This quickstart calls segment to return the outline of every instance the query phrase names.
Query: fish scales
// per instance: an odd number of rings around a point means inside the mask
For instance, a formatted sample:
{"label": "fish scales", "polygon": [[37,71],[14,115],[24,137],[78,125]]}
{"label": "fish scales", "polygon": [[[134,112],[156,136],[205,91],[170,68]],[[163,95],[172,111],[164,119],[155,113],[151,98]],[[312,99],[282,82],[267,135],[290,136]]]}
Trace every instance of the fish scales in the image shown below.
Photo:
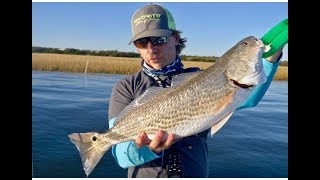
{"label": "fish scales", "polygon": [[[137,110],[120,121],[124,124],[116,127],[115,131],[119,132],[123,132],[125,137],[131,137],[133,141],[137,136],[137,128],[140,133],[143,131],[149,135],[154,134],[161,129],[169,132],[173,132],[179,136],[186,136],[191,134],[188,130],[190,125],[201,129],[201,124],[195,120],[208,116],[211,112],[217,100],[222,98],[219,96],[224,96],[222,92],[232,92],[230,91],[225,91],[226,86],[218,81],[211,81],[211,84],[205,83],[199,83],[195,82],[191,82],[197,87],[188,91],[182,86],[169,93],[159,96],[152,101],[155,103],[141,105],[138,110]],[[142,122],[136,121],[132,121],[132,119],[137,119],[142,116],[144,117]],[[208,92],[203,93],[197,90],[199,88]],[[185,96],[192,97],[193,101],[183,97]],[[159,107],[165,110],[166,111],[158,111]],[[158,100],[165,99],[165,102]],[[126,130],[131,127],[131,131]],[[208,88],[203,88],[202,86],[206,86]],[[186,118],[182,118],[184,114]],[[193,107],[200,107],[196,109]]]}

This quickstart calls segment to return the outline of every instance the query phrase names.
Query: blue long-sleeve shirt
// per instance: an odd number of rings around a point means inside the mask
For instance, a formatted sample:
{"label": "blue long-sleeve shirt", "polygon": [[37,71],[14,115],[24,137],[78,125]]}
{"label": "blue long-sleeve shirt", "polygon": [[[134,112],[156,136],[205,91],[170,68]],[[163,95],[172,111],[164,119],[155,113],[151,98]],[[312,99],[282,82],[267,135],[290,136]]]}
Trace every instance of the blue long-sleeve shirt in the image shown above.
{"label": "blue long-sleeve shirt", "polygon": [[[113,127],[115,116],[136,97],[140,95],[145,89],[153,85],[151,79],[142,72],[139,72],[118,82],[114,88],[110,100],[109,118],[113,118],[109,120],[109,128]],[[122,168],[126,168],[145,164],[158,158],[163,156],[163,152],[157,154],[152,151],[146,146],[139,148],[136,147],[134,141],[129,141],[131,142],[126,142],[115,145],[112,148],[112,154],[116,161]],[[277,63],[271,63],[265,59],[262,59],[264,70],[267,77],[267,81],[263,84],[256,87],[250,95],[237,109],[238,110],[244,108],[253,107],[257,105],[260,101],[266,92],[271,83],[273,78],[280,63],[279,58]]]}

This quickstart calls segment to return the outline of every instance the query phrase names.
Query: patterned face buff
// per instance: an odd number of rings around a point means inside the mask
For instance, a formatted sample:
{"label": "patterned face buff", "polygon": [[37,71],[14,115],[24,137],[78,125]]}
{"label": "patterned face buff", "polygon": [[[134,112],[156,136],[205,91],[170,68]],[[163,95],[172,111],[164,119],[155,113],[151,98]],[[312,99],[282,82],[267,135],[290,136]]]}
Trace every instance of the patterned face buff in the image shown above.
{"label": "patterned face buff", "polygon": [[165,67],[158,70],[154,70],[154,69],[145,63],[145,61],[142,61],[141,64],[143,70],[146,74],[155,79],[159,86],[163,86],[162,81],[159,77],[159,76],[163,75],[167,76],[168,75],[173,75],[178,73],[182,71],[183,71],[183,64],[182,64],[180,56],[177,56],[174,62],[170,64]]}

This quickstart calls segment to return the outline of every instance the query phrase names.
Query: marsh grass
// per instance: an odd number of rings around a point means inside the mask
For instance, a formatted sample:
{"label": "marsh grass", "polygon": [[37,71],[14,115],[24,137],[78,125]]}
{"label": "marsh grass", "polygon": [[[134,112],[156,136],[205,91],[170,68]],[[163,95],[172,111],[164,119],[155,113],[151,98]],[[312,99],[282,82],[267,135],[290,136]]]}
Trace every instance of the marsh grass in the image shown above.
{"label": "marsh grass", "polygon": [[[96,73],[119,74],[131,74],[141,70],[141,60],[138,58],[111,57],[101,56],[72,55],[61,54],[40,53],[32,53],[32,70],[52,71],[71,72],[78,72],[83,73],[86,71],[86,73]],[[185,67],[199,67],[204,70],[214,63],[208,62],[184,61]],[[288,80],[288,67],[280,66],[277,71],[274,80]],[[87,70],[86,69],[87,62],[88,63]]]}

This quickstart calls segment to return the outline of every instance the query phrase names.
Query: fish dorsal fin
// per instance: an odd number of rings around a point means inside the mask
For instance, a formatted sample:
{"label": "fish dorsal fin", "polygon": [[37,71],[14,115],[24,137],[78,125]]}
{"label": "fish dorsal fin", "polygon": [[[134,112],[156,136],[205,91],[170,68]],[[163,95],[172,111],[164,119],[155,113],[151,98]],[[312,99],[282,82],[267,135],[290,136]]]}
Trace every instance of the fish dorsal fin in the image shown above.
{"label": "fish dorsal fin", "polygon": [[211,133],[210,131],[211,137],[225,124],[229,119],[233,113],[232,111],[231,113],[230,113],[223,118],[212,126],[211,129]]}
{"label": "fish dorsal fin", "polygon": [[188,81],[199,74],[203,72],[201,71],[197,71],[195,72],[184,73],[178,74],[173,76],[171,84],[171,87],[176,87]]}
{"label": "fish dorsal fin", "polygon": [[134,111],[143,104],[148,101],[156,97],[157,95],[169,92],[170,91],[174,89],[171,87],[164,88],[162,87],[157,86],[153,86],[145,90],[145,92],[136,98],[127,106],[119,113],[115,120],[114,126],[115,125],[120,121],[118,120],[120,120],[129,113]]}
{"label": "fish dorsal fin", "polygon": [[181,85],[189,80],[194,77],[202,71],[196,71],[198,72],[183,73],[176,75],[175,75],[172,77],[171,86],[165,88],[157,86],[153,86],[149,88],[142,94],[136,98],[127,106],[122,110],[116,118],[115,121],[114,125],[116,125],[119,121],[120,120],[129,113],[134,111],[140,106],[146,102],[152,99],[158,95],[168,93]]}

